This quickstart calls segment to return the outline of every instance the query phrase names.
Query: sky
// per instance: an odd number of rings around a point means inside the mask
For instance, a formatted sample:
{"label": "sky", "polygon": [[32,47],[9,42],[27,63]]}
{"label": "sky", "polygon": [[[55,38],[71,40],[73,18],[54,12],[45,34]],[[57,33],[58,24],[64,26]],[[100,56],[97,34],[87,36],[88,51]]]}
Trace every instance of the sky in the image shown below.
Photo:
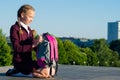
{"label": "sky", "polygon": [[108,22],[115,22],[120,20],[120,0],[2,0],[0,3],[0,27],[5,35],[7,36],[11,35],[9,33],[10,28],[17,20],[17,12],[20,7],[25,4],[29,4],[33,6],[35,9],[35,16],[33,21],[30,26],[32,28],[30,29],[34,29],[38,32],[37,33],[41,35],[43,33],[48,32],[56,36],[57,37],[68,37],[83,38],[94,39],[98,39],[102,38],[107,39],[107,32]]}

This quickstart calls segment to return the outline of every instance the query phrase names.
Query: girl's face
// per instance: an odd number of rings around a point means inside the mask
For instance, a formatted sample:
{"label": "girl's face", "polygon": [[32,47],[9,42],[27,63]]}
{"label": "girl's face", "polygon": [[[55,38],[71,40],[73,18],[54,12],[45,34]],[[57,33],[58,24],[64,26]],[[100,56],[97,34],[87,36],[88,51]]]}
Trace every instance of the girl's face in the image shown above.
{"label": "girl's face", "polygon": [[28,10],[25,14],[24,12],[22,13],[21,14],[21,20],[24,24],[29,25],[33,20],[35,12],[32,10]]}

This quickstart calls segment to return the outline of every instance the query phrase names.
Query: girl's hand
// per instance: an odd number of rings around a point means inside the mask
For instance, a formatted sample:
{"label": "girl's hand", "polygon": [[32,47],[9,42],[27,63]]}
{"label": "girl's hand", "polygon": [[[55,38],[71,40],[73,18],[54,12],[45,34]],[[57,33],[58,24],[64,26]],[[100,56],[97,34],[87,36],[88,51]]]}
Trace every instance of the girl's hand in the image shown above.
{"label": "girl's hand", "polygon": [[34,43],[33,42],[32,48],[38,47],[37,46],[38,44],[43,41],[43,39],[41,35],[39,36],[38,37]]}
{"label": "girl's hand", "polygon": [[39,42],[42,42],[43,40],[43,38],[40,34],[39,38]]}

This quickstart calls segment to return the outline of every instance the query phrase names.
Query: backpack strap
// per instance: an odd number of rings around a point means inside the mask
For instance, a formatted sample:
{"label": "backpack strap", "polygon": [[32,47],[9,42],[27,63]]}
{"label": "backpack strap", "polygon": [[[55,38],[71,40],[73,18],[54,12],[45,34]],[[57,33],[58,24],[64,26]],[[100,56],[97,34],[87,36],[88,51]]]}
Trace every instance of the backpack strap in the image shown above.
{"label": "backpack strap", "polygon": [[54,58],[56,62],[57,60],[58,62],[58,46],[57,48],[58,44],[57,46],[57,40],[55,39],[56,38],[50,35],[48,35],[46,36],[50,43],[51,51],[51,62]]}
{"label": "backpack strap", "polygon": [[55,75],[57,75],[58,67],[58,60],[56,63],[55,71]]}
{"label": "backpack strap", "polygon": [[[51,65],[50,68],[50,73],[49,73],[52,77],[57,76],[58,66],[58,62],[55,62],[55,66]],[[54,72],[53,69],[55,70],[55,73],[52,72]]]}
{"label": "backpack strap", "polygon": [[50,43],[50,60],[53,61],[54,59],[54,45],[52,39],[50,35],[46,35],[46,36]]}
{"label": "backpack strap", "polygon": [[54,46],[54,53],[55,51],[54,55],[55,61],[58,61],[58,45],[57,41],[55,37],[51,36]]}

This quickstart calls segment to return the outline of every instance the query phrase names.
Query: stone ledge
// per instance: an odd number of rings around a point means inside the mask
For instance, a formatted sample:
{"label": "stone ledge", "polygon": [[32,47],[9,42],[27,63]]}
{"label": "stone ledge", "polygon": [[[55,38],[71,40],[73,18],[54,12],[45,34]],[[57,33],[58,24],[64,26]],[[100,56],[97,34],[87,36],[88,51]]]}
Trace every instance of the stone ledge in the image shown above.
{"label": "stone ledge", "polygon": [[[71,65],[59,65],[58,73],[56,77],[55,76],[54,80],[120,80],[120,68],[114,67],[97,67],[87,66]],[[45,79],[32,78],[20,77],[9,77],[4,75],[6,71],[10,68],[12,68],[12,66],[6,66],[4,67],[0,67],[0,80],[47,80]],[[52,80],[54,79],[50,79],[48,80]]]}

